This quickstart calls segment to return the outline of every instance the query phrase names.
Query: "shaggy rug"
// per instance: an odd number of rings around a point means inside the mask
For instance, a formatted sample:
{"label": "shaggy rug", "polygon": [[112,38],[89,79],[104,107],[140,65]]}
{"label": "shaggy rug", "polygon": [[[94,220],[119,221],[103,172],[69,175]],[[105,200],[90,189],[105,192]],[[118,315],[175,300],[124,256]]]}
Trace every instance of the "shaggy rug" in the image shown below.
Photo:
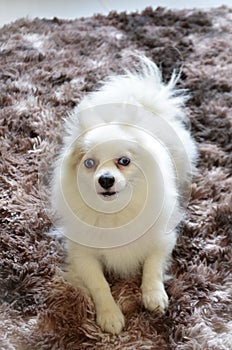
{"label": "shaggy rug", "polygon": [[[232,256],[231,245],[231,173],[232,135],[231,130],[232,108],[232,12],[230,8],[222,7],[206,11],[188,10],[145,9],[142,13],[111,13],[107,16],[98,15],[90,18],[73,20],[21,19],[0,29],[0,181],[1,185],[0,272],[0,350],[64,350],[105,349],[146,350],[151,349],[208,350],[232,350],[231,269]],[[60,148],[63,129],[63,119],[86,93],[97,87],[100,80],[108,75],[122,72],[122,67],[129,64],[127,54],[129,49],[142,51],[162,68],[165,81],[169,79],[173,69],[181,70],[180,88],[189,89],[191,96],[187,105],[193,133],[199,148],[198,173],[193,180],[191,197],[186,216],[179,229],[179,237],[170,271],[173,277],[165,284],[171,303],[165,315],[147,312],[141,305],[140,275],[125,281],[114,276],[108,276],[113,294],[126,316],[126,327],[119,336],[104,335],[95,322],[94,306],[82,293],[63,280],[61,274],[65,259],[65,252],[62,239],[49,233],[54,226],[52,212],[47,204],[49,173],[55,156]]]}

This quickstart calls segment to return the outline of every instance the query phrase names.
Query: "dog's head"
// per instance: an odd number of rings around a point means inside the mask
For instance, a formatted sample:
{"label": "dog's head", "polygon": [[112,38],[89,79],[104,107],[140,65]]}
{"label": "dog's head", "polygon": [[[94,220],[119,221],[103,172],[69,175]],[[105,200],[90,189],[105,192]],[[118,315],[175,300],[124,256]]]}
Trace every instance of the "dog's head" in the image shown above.
{"label": "dog's head", "polygon": [[73,158],[76,166],[78,186],[83,196],[97,197],[102,200],[107,201],[112,201],[124,196],[128,196],[131,191],[131,186],[139,179],[138,156],[138,144],[130,133],[127,132],[127,127],[116,125],[104,125],[88,131],[80,138],[74,147]]}

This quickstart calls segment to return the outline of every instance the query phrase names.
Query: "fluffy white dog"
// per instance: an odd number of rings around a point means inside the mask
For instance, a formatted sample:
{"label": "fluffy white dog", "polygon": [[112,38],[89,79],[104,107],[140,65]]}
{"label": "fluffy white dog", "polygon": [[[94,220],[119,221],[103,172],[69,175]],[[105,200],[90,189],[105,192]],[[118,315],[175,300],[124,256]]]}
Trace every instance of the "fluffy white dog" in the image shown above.
{"label": "fluffy white dog", "polygon": [[143,305],[150,311],[164,311],[168,305],[168,298],[164,286],[164,273],[176,241],[175,228],[182,215],[181,203],[182,195],[190,178],[191,169],[196,157],[196,148],[188,130],[184,126],[185,116],[183,109],[185,97],[174,89],[177,78],[174,73],[167,86],[162,82],[161,75],[156,65],[147,58],[141,56],[137,67],[121,76],[112,77],[103,85],[101,89],[86,96],[66,123],[67,131],[62,151],[55,168],[53,187],[53,203],[61,218],[64,233],[67,238],[68,256],[68,271],[66,276],[75,286],[84,286],[92,298],[96,308],[97,322],[102,330],[116,335],[124,328],[124,317],[119,307],[114,300],[104,274],[105,270],[126,277],[142,269],[142,282],[141,286]]}

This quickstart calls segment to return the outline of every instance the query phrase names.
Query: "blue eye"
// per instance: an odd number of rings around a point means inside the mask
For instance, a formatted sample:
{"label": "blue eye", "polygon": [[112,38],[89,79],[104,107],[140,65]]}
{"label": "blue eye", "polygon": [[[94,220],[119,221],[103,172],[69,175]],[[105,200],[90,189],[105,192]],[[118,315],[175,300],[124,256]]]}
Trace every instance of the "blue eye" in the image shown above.
{"label": "blue eye", "polygon": [[89,169],[93,168],[94,166],[95,168],[95,161],[92,159],[86,159],[84,162],[85,167]]}
{"label": "blue eye", "polygon": [[126,157],[122,157],[118,159],[118,164],[122,165],[123,166],[128,166],[130,163],[130,159]]}

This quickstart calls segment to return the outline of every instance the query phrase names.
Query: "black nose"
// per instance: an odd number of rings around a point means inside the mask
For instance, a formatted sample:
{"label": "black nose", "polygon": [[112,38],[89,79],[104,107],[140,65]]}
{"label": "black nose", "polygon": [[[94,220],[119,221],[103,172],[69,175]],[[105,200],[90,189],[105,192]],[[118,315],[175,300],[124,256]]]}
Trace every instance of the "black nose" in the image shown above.
{"label": "black nose", "polygon": [[103,187],[105,189],[109,189],[114,184],[115,180],[115,178],[110,174],[104,174],[102,175],[101,175],[98,181],[102,188]]}

